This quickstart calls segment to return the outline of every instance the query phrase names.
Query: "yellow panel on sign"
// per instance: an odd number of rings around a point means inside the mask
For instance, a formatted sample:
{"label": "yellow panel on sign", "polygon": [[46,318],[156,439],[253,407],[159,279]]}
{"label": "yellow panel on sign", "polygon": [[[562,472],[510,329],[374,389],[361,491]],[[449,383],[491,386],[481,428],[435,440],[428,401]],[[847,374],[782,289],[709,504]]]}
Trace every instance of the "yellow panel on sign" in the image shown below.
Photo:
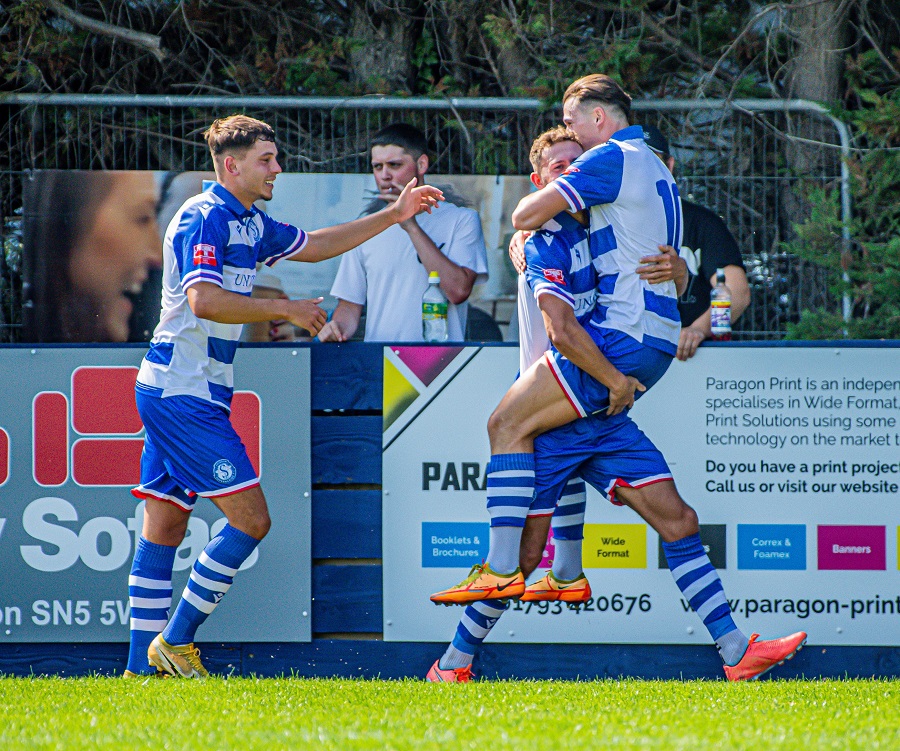
{"label": "yellow panel on sign", "polygon": [[583,568],[647,568],[647,526],[642,524],[586,524],[584,531]]}
{"label": "yellow panel on sign", "polygon": [[383,430],[387,432],[388,428],[420,394],[415,388],[390,360],[385,357],[384,362],[383,387]]}

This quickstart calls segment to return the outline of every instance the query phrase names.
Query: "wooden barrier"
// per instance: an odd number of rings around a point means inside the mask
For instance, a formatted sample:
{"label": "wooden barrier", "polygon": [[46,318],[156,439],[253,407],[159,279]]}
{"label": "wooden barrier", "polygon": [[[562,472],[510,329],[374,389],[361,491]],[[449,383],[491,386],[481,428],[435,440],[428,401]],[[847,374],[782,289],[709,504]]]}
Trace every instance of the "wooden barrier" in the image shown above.
{"label": "wooden barrier", "polygon": [[[386,678],[421,677],[444,649],[444,644],[382,642],[381,416],[382,402],[382,344],[312,345],[312,643],[201,644],[204,661],[214,673],[267,676],[281,675]],[[651,679],[722,678],[721,664],[713,646],[566,644],[487,644],[475,662],[475,672],[485,677],[586,679],[628,676]],[[120,674],[125,666],[128,644],[0,644],[0,673],[16,675],[52,675]],[[900,649],[889,647],[816,647],[809,647],[778,671],[778,677],[900,677]]]}

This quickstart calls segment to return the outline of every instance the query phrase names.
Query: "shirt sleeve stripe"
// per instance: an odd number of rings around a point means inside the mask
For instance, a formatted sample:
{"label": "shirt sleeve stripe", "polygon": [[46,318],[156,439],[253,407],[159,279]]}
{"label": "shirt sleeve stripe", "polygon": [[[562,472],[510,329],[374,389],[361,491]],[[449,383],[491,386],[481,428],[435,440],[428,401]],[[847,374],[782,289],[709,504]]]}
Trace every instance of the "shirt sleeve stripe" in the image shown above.
{"label": "shirt sleeve stripe", "polygon": [[574,299],[557,288],[551,285],[540,285],[535,288],[534,294],[536,299],[545,294],[555,296],[569,304],[574,310]]}
{"label": "shirt sleeve stripe", "polygon": [[185,275],[181,283],[182,289],[185,290],[191,286],[199,282],[210,282],[219,286],[223,286],[223,279],[222,275],[210,270],[198,269]]}
{"label": "shirt sleeve stripe", "polygon": [[566,181],[561,177],[550,184],[565,198],[572,212],[582,210],[587,207],[577,191],[570,185]]}
{"label": "shirt sleeve stripe", "polygon": [[291,246],[281,253],[273,256],[269,258],[265,261],[265,265],[272,267],[278,261],[292,256],[302,251],[308,241],[308,234],[301,229],[298,229],[298,234]]}

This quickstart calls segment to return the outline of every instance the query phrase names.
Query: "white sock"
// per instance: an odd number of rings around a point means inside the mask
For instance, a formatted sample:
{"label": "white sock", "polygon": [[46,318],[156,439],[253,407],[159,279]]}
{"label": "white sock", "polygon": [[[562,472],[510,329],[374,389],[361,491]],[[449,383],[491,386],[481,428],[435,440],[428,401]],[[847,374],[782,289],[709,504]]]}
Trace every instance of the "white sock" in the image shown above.
{"label": "white sock", "polygon": [[553,575],[557,580],[568,581],[575,579],[583,573],[582,554],[583,540],[563,540],[559,538],[553,538],[554,558],[552,568]]}

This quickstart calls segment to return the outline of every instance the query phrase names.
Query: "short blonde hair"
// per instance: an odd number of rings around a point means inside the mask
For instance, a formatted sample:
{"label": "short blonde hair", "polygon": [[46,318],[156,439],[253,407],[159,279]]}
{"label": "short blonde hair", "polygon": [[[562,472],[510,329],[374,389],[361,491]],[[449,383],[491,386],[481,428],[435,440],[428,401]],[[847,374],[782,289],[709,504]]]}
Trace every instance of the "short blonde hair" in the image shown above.
{"label": "short blonde hair", "polygon": [[580,142],[575,134],[569,131],[564,126],[557,126],[540,134],[533,143],[530,152],[529,159],[535,173],[540,173],[540,169],[543,159],[543,152],[548,148],[558,143],[571,141],[580,145]]}
{"label": "short blonde hair", "polygon": [[603,74],[591,74],[574,81],[566,90],[563,97],[563,103],[571,99],[580,104],[585,101],[593,101],[618,108],[627,121],[630,116],[631,98],[618,83],[608,76]]}

